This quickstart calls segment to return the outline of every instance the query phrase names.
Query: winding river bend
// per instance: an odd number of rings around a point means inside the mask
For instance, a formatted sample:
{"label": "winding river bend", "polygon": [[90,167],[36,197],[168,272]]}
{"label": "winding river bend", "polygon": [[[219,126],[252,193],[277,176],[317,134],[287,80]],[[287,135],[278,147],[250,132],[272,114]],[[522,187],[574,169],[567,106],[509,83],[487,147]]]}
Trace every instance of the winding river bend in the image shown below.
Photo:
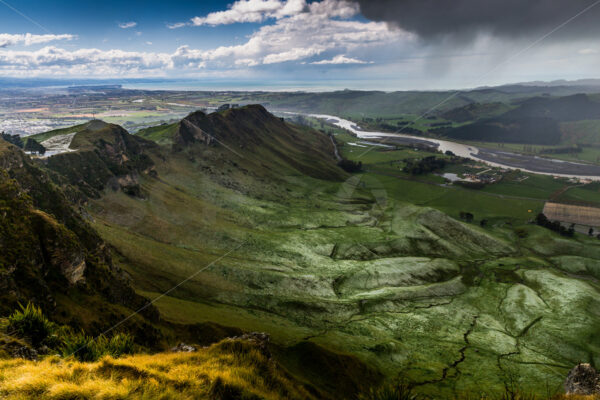
{"label": "winding river bend", "polygon": [[364,139],[384,138],[385,141],[391,144],[424,144],[432,146],[443,152],[450,151],[459,156],[483,162],[491,166],[512,169],[519,169],[526,172],[571,178],[589,179],[600,181],[600,165],[586,164],[514,153],[459,143],[447,140],[414,136],[398,133],[391,133],[368,131],[363,130],[353,122],[335,116],[320,114],[310,114],[311,117],[323,119],[334,125],[352,132],[359,138]]}

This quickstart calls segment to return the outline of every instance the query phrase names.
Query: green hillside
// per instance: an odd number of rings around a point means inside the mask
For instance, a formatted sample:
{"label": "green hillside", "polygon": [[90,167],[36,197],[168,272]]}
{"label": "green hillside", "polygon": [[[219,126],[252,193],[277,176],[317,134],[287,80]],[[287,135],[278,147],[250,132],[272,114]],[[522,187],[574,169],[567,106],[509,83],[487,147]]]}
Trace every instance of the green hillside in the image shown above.
{"label": "green hillside", "polygon": [[[332,139],[322,132],[286,123],[259,106],[248,106],[217,113],[194,112],[178,123],[132,136],[118,126],[97,122],[74,135],[73,146],[78,152],[61,154],[40,162],[71,199],[78,199],[77,208],[110,251],[116,265],[124,270],[137,294],[157,301],[153,304],[160,313],[161,341],[190,336],[193,326],[225,326],[246,331],[269,332],[271,349],[279,364],[295,377],[336,398],[351,398],[371,385],[358,384],[361,375],[374,385],[382,379],[409,381],[417,392],[440,398],[494,395],[515,384],[526,393],[544,394],[548,387],[558,387],[570,369],[579,362],[599,363],[600,345],[596,334],[598,286],[595,277],[600,266],[600,242],[581,234],[569,239],[527,222],[543,208],[543,199],[559,187],[555,182],[532,177],[532,185],[505,182],[523,191],[508,197],[502,188],[478,191],[444,186],[433,175],[417,178],[395,171],[392,163],[407,157],[426,157],[432,154],[411,149],[373,149],[361,172],[349,175],[337,166]],[[343,157],[351,158],[363,149],[347,144],[339,146]],[[476,215],[470,224],[456,219],[465,210]],[[349,390],[336,396],[342,386]]]}
{"label": "green hillside", "polygon": [[83,124],[77,125],[70,127],[57,129],[37,134],[29,136],[27,137],[35,140],[40,143],[46,140],[56,136],[70,134],[79,132],[86,129],[90,124],[89,122]]}
{"label": "green hillside", "polygon": [[[542,201],[499,198],[487,193],[467,195],[425,184],[413,183],[366,173],[333,182],[307,176],[301,169],[286,167],[271,140],[288,138],[275,118],[251,128],[258,111],[251,108],[220,114],[196,115],[193,124],[222,142],[205,143],[203,134],[181,148],[162,147],[169,154],[153,159],[160,179],[144,178],[140,184],[148,197],[142,201],[115,191],[90,204],[98,230],[116,249],[141,294],[156,295],[223,254],[231,253],[155,304],[164,316],[178,322],[215,322],[271,332],[274,342],[287,347],[307,338],[316,344],[354,354],[392,377],[401,374],[427,393],[440,395],[477,389],[481,378],[487,382],[486,391],[498,391],[515,375],[528,390],[541,391],[546,382],[558,385],[572,365],[597,353],[598,343],[590,338],[597,316],[587,308],[598,289],[587,277],[575,278],[564,271],[561,257],[579,256],[594,264],[600,261],[600,248],[594,238],[563,239],[541,228],[526,225],[529,209],[541,210]],[[474,210],[478,217],[495,221],[485,229],[449,218],[465,209]],[[296,142],[281,143],[282,148],[305,139],[299,128],[285,127],[297,132]],[[558,329],[566,323],[573,327],[567,335]],[[255,149],[264,151],[256,158]]]}
{"label": "green hillside", "polygon": [[136,134],[146,139],[151,140],[159,144],[163,145],[167,145],[173,144],[173,138],[177,129],[178,129],[179,123],[174,123],[172,124],[165,124],[146,128],[139,130]]}

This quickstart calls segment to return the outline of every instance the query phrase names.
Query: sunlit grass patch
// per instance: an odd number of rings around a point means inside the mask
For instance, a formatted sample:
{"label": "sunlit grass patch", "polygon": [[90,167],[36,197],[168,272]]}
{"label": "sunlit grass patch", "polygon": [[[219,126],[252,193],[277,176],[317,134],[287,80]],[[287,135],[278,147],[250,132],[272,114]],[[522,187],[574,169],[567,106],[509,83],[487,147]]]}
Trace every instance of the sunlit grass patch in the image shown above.
{"label": "sunlit grass patch", "polygon": [[15,399],[183,399],[191,398],[222,399],[230,398],[251,399],[282,399],[286,398],[309,399],[313,398],[303,387],[271,360],[254,344],[240,341],[227,340],[194,353],[162,353],[151,355],[135,355],[117,359],[107,356],[98,361],[88,363],[54,357],[50,357],[38,362],[19,360],[0,360],[0,398]]}

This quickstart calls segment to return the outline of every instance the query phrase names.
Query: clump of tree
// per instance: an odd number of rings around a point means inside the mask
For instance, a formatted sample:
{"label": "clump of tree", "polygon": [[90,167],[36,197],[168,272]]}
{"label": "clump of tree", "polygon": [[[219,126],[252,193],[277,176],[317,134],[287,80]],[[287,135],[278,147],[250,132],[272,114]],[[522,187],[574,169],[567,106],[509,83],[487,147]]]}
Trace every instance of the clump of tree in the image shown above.
{"label": "clump of tree", "polygon": [[[474,216],[472,213],[468,212],[461,211],[459,214],[460,219],[465,221],[469,223],[473,221],[474,220]],[[484,226],[483,224],[482,226]],[[487,224],[487,221],[486,222]]]}
{"label": "clump of tree", "polygon": [[13,135],[2,132],[0,135],[2,139],[18,147],[23,148],[24,145],[22,140],[20,136],[18,135]]}
{"label": "clump of tree", "polygon": [[550,148],[540,150],[541,155],[542,154],[572,154],[581,153],[584,149],[578,145],[573,145],[573,146]]}
{"label": "clump of tree", "polygon": [[30,138],[28,138],[24,146],[24,150],[29,152],[36,153],[41,155],[45,154],[46,150],[46,148],[35,140]]}
{"label": "clump of tree", "polygon": [[487,185],[483,182],[479,181],[471,181],[459,180],[452,183],[456,185],[464,187],[470,189],[481,189],[485,187]]}
{"label": "clump of tree", "polygon": [[563,236],[569,237],[573,237],[575,232],[573,223],[568,229],[563,226],[560,222],[556,221],[550,221],[543,213],[539,213],[536,218],[535,221],[538,226],[544,227],[558,233]]}
{"label": "clump of tree", "polygon": [[354,173],[362,171],[362,162],[360,161],[356,162],[356,161],[345,159],[343,159],[339,161],[337,165],[343,169],[347,172],[352,173]]}
{"label": "clump of tree", "polygon": [[406,165],[403,169],[404,172],[409,173],[413,175],[419,175],[429,173],[437,170],[442,169],[446,166],[446,160],[435,156],[431,156],[423,158],[417,161],[411,160],[404,160]]}

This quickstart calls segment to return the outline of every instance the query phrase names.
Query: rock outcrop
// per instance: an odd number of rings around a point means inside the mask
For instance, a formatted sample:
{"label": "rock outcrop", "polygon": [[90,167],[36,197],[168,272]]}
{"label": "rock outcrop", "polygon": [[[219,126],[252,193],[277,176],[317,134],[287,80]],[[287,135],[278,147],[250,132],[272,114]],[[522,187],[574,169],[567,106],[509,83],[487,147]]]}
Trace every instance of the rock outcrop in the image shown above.
{"label": "rock outcrop", "polygon": [[593,395],[600,394],[600,376],[594,368],[589,364],[585,363],[583,364],[579,364],[570,371],[564,385],[566,395]]}
{"label": "rock outcrop", "polygon": [[193,346],[183,343],[179,343],[178,345],[172,348],[171,347],[171,352],[178,352],[176,353],[182,352],[189,353],[198,351],[197,350],[197,348]]}

